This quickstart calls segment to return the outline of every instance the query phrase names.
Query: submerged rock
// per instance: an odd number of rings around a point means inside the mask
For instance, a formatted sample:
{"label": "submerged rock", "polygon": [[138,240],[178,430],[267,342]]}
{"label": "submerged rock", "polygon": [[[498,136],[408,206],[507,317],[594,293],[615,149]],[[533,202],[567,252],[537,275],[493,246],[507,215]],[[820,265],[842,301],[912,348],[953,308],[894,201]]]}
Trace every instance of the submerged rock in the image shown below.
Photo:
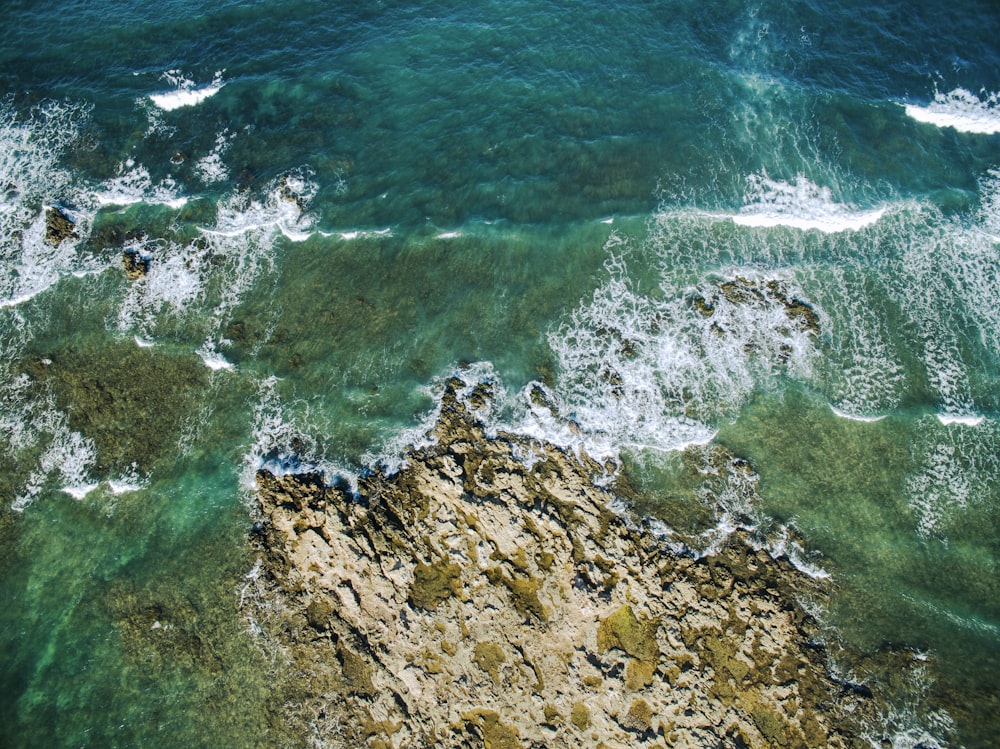
{"label": "submerged rock", "polygon": [[45,240],[51,245],[56,246],[66,239],[75,238],[78,236],[75,230],[76,223],[59,208],[53,206],[46,210],[46,225]]}
{"label": "submerged rock", "polygon": [[751,280],[739,276],[734,279],[720,282],[705,295],[697,294],[690,297],[690,303],[703,317],[712,317],[716,313],[719,303],[723,301],[733,306],[770,307],[780,306],[788,320],[794,327],[817,336],[820,332],[820,317],[810,304],[797,298],[790,293],[784,281],[772,279],[764,281]]}
{"label": "submerged rock", "polygon": [[[547,747],[866,746],[858,722],[874,708],[862,690],[844,690],[828,673],[815,622],[800,602],[816,592],[816,583],[782,559],[773,559],[735,537],[716,555],[700,559],[677,556],[607,506],[614,497],[591,480],[606,469],[585,455],[577,457],[548,444],[505,433],[490,438],[457,394],[455,381],[446,390],[431,446],[410,451],[399,473],[365,472],[355,493],[335,490],[316,473],[277,476],[263,469],[256,476],[263,531],[250,536],[262,559],[254,580],[263,585],[262,594],[244,602],[245,612],[287,655],[295,675],[283,688],[285,720],[340,746]],[[515,453],[534,455],[530,467],[514,457]]]}

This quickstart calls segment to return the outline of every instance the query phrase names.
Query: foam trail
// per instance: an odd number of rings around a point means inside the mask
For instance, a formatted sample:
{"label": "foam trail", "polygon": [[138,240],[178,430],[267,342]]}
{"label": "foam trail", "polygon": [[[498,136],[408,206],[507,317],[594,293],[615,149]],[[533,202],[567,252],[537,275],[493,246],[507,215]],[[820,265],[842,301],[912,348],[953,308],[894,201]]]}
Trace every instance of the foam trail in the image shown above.
{"label": "foam trail", "polygon": [[905,370],[893,341],[894,333],[886,322],[886,299],[892,296],[879,282],[879,277],[868,258],[849,257],[843,265],[812,270],[809,285],[823,309],[828,311],[828,348],[823,359],[824,379],[831,410],[839,417],[867,421],[877,421],[898,406],[907,386]]}
{"label": "foam trail", "polygon": [[951,127],[961,132],[977,134],[991,134],[1000,133],[1000,98],[997,93],[981,91],[979,96],[963,88],[957,88],[947,93],[936,93],[933,101],[926,105],[904,104],[905,113],[914,120],[941,128]]}
{"label": "foam trail", "polygon": [[982,498],[992,496],[991,488],[1000,472],[1000,435],[996,421],[979,420],[977,429],[954,429],[943,423],[938,414],[934,420],[927,416],[921,420],[916,447],[922,456],[922,465],[908,480],[906,486],[908,502],[917,521],[917,533],[921,536],[945,536],[949,522]]}

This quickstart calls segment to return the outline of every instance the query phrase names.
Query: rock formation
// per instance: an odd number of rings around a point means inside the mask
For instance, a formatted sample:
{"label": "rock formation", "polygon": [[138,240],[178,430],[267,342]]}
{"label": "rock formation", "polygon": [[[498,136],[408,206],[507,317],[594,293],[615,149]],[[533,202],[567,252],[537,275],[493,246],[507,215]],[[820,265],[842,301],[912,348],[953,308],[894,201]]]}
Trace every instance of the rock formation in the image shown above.
{"label": "rock formation", "polygon": [[859,721],[874,710],[869,691],[845,687],[830,677],[815,622],[800,602],[815,592],[815,582],[784,561],[755,550],[737,535],[715,556],[696,559],[673,554],[631,520],[607,507],[614,496],[592,480],[609,468],[551,445],[508,434],[488,437],[475,415],[476,398],[460,399],[456,380],[447,387],[431,445],[409,451],[404,468],[391,476],[377,469],[360,476],[357,492],[328,485],[319,473],[277,476],[263,469],[257,476],[261,517],[252,536],[261,560],[252,578],[259,595],[244,597],[244,610],[263,636],[288,658],[290,679],[280,687],[285,720],[335,746],[402,747],[845,747],[870,746],[859,737]]}

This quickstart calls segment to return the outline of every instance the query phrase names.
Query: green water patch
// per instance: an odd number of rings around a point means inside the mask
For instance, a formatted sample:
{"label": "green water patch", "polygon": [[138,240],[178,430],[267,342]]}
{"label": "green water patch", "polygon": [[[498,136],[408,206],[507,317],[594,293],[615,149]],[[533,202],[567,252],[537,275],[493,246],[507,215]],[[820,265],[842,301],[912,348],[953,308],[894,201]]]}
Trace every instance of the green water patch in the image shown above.
{"label": "green water patch", "polygon": [[143,472],[171,453],[180,436],[185,417],[191,413],[208,384],[208,371],[197,356],[164,353],[155,349],[138,347],[133,341],[106,340],[98,346],[82,347],[69,342],[56,349],[30,355],[24,366],[40,389],[50,388],[60,408],[68,414],[70,426],[94,442],[97,452],[96,469],[102,472],[119,471],[132,467]]}
{"label": "green water patch", "polygon": [[490,361],[512,391],[535,379],[552,382],[555,366],[545,337],[548,326],[596,285],[610,228],[596,221],[587,224],[548,228],[472,226],[453,233],[426,230],[401,236],[361,236],[352,240],[318,236],[284,248],[272,293],[266,296],[250,295],[233,312],[223,332],[229,344],[222,352],[245,371],[282,378],[278,386],[284,399],[307,401],[315,421],[331,424],[330,442],[339,444],[342,456],[355,458],[378,444],[382,434],[408,424],[432,406],[425,389],[427,382],[464,362]]}
{"label": "green water patch", "polygon": [[888,645],[917,648],[930,654],[927,676],[906,685],[910,693],[896,696],[915,703],[926,696],[925,710],[944,706],[958,723],[958,732],[965,746],[987,746],[1000,729],[996,709],[1000,695],[997,664],[1000,645],[1000,578],[996,573],[1000,554],[1000,497],[991,481],[974,483],[960,454],[952,480],[965,481],[987,493],[937,508],[944,516],[931,535],[920,531],[920,485],[911,479],[927,466],[923,450],[927,416],[902,413],[871,423],[841,418],[805,391],[793,387],[781,397],[761,396],[745,408],[736,422],[721,429],[716,442],[748,459],[760,478],[758,490],[763,511],[780,521],[793,524],[809,546],[823,554],[820,563],[833,574],[836,586],[828,614],[830,622],[852,649],[869,656]]}
{"label": "green water patch", "polygon": [[0,613],[0,638],[5,652],[0,677],[6,698],[0,708],[0,745],[24,747],[115,746],[275,746],[285,741],[271,722],[277,706],[270,706],[274,660],[251,637],[238,609],[239,595],[252,562],[243,551],[249,521],[235,491],[235,472],[229,468],[214,473],[185,474],[116,496],[103,486],[79,502],[57,494],[44,497],[15,518],[17,525],[10,552],[1,558],[0,593],[9,604]]}
{"label": "green water patch", "polygon": [[[639,514],[661,518],[681,540],[695,548],[702,546],[698,538],[718,526],[723,513],[735,514],[738,521],[752,524],[750,496],[742,496],[737,487],[740,477],[750,479],[749,464],[717,444],[712,443],[705,445],[693,445],[680,451],[664,453],[656,450],[635,450],[622,453],[620,473],[615,486],[616,493],[627,499]],[[747,484],[743,493],[752,492],[752,486]]]}

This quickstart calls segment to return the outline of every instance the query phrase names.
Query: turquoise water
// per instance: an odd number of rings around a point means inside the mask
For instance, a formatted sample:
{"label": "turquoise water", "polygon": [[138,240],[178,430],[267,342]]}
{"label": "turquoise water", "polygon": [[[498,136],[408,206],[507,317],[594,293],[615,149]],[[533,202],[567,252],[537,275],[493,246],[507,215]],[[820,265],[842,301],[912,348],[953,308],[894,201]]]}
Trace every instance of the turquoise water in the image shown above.
{"label": "turquoise water", "polygon": [[[350,476],[375,460],[391,464],[428,423],[441,381],[454,372],[497,380],[505,394],[496,418],[508,427],[619,458],[672,542],[703,550],[734,524],[801,535],[810,568],[831,574],[836,591],[824,619],[848,647],[865,654],[890,646],[915,649],[929,666],[906,677],[884,728],[896,747],[996,744],[998,706],[1000,507],[1000,122],[996,9],[991,2],[927,3],[459,3],[161,2],[6,2],[0,10],[0,583],[0,743],[13,746],[269,746],[287,742],[272,719],[282,702],[268,681],[277,661],[238,609],[254,560],[246,555],[253,471],[262,464],[314,465]],[[748,461],[753,473],[702,479],[717,447]],[[75,222],[75,235],[55,246],[45,241],[45,211],[55,205]],[[532,382],[542,384],[561,419],[531,403]],[[125,277],[123,250],[149,266],[144,278]]]}

